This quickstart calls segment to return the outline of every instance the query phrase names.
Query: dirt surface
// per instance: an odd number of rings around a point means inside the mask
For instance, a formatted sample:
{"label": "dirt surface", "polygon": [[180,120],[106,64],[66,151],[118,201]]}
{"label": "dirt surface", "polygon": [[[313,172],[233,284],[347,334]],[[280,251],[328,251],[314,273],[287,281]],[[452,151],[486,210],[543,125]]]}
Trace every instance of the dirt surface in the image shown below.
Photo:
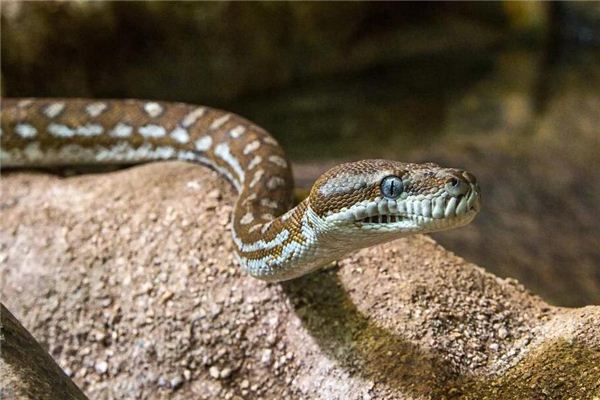
{"label": "dirt surface", "polygon": [[600,307],[568,309],[551,307],[513,280],[498,278],[448,252],[428,237],[416,236],[362,251],[341,261],[338,266],[285,284],[267,284],[244,275],[234,262],[228,227],[234,193],[216,174],[202,167],[179,163],[157,163],[116,172],[63,179],[44,174],[18,173],[3,176],[0,206],[1,299],[90,398],[311,399],[567,399],[594,399],[600,396]]}

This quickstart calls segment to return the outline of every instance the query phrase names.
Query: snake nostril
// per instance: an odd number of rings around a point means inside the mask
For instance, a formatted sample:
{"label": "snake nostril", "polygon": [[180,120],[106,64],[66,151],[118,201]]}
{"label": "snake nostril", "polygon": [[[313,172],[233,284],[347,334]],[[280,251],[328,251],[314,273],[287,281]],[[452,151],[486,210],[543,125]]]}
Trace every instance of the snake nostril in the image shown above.
{"label": "snake nostril", "polygon": [[456,176],[450,176],[446,181],[446,189],[448,193],[452,196],[458,196],[465,195],[469,192],[470,185],[465,178],[460,177]]}
{"label": "snake nostril", "polygon": [[445,182],[448,184],[452,187],[455,187],[459,185],[459,180],[455,177],[451,177]]}

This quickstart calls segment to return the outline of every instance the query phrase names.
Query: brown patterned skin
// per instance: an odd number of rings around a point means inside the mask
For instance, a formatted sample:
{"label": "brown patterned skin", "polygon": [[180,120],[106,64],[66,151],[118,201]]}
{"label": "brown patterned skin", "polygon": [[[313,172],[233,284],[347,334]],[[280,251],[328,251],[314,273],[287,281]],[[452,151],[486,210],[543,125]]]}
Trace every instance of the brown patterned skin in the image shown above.
{"label": "brown patterned skin", "polygon": [[[16,167],[114,163],[129,164],[159,160],[176,159],[207,164],[223,174],[239,192],[232,219],[232,233],[240,262],[252,275],[265,280],[285,280],[305,274],[351,251],[411,233],[443,229],[463,225],[473,219],[479,207],[479,189],[473,175],[454,169],[445,169],[433,164],[409,164],[384,160],[364,160],[335,167],[321,176],[315,183],[308,198],[291,210],[293,183],[290,166],[281,147],[265,130],[236,115],[220,110],[177,103],[129,100],[38,99],[3,99],[1,109],[2,149],[0,161],[3,167]],[[411,213],[402,214],[393,210],[397,207],[381,195],[382,178],[390,175],[399,177],[403,183],[403,197],[396,200],[399,207],[411,207]],[[436,200],[422,199],[423,195],[444,197],[451,212],[442,218],[421,218],[421,222],[412,212],[412,207],[433,208]],[[371,212],[377,206],[386,223],[374,224],[362,218],[361,203]],[[452,179],[458,179],[462,191],[451,206],[446,188]]]}

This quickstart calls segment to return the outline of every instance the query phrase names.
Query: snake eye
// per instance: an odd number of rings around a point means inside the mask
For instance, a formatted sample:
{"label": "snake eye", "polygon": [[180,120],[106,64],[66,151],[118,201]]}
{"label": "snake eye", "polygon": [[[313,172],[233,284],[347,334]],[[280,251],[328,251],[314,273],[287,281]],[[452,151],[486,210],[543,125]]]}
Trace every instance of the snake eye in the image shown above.
{"label": "snake eye", "polygon": [[381,181],[380,188],[381,192],[384,197],[392,199],[396,199],[402,194],[403,190],[403,184],[402,179],[396,176],[387,176]]}

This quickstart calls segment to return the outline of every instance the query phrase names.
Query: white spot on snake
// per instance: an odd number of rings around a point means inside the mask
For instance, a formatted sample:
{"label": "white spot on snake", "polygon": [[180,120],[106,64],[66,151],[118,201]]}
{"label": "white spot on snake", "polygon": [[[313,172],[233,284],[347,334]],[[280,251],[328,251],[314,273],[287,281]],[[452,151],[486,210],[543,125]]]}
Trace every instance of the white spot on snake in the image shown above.
{"label": "white spot on snake", "polygon": [[76,132],[77,135],[86,136],[96,136],[101,134],[105,131],[104,130],[102,126],[98,124],[88,124],[81,126],[77,127]]}
{"label": "white spot on snake", "polygon": [[172,147],[166,146],[163,146],[156,148],[155,153],[156,157],[162,159],[171,159],[175,155],[175,151]]}
{"label": "white spot on snake", "polygon": [[271,220],[263,225],[262,224],[261,233],[264,234],[265,234],[271,226],[273,222],[272,220]]}
{"label": "white spot on snake", "polygon": [[255,193],[253,193],[245,197],[242,204],[247,204],[247,203],[252,201],[256,199],[257,198],[257,194]]}
{"label": "white spot on snake", "polygon": [[100,102],[95,102],[86,106],[86,110],[87,114],[94,118],[97,117],[104,112],[107,108],[107,107],[106,103]]}
{"label": "white spot on snake", "polygon": [[257,155],[251,160],[247,167],[248,170],[250,170],[254,168],[262,162],[262,157]]}
{"label": "white spot on snake", "polygon": [[259,240],[255,242],[249,243],[243,243],[240,239],[235,233],[233,230],[233,239],[236,245],[240,251],[247,252],[255,251],[261,249],[269,250],[280,245],[289,237],[289,231],[286,229],[282,229],[276,236],[273,240],[269,241]]}
{"label": "white spot on snake", "polygon": [[257,225],[254,225],[248,229],[248,232],[251,233],[261,228],[264,225],[259,224],[255,224]]}
{"label": "white spot on snake", "polygon": [[109,133],[110,136],[115,137],[123,138],[131,136],[133,130],[132,126],[122,123],[118,123]]}
{"label": "white spot on snake", "polygon": [[54,118],[58,116],[64,109],[65,107],[65,103],[61,102],[56,102],[58,103],[53,103],[45,107],[44,111],[42,112],[49,118]]}
{"label": "white spot on snake", "polygon": [[197,120],[203,116],[206,110],[205,108],[201,107],[195,109],[186,115],[183,119],[181,123],[181,124],[184,128],[188,128],[195,124]]}
{"label": "white spot on snake", "polygon": [[243,154],[246,155],[247,155],[254,151],[260,147],[260,142],[257,140],[255,140],[247,144],[243,150]]}
{"label": "white spot on snake", "polygon": [[68,138],[66,137],[71,137],[75,135],[75,131],[69,127],[63,124],[61,124],[51,123],[48,127],[48,132],[53,135],[57,137]]}
{"label": "white spot on snake", "polygon": [[272,208],[274,209],[278,208],[278,202],[270,199],[264,198],[260,200],[260,204],[266,207]]}
{"label": "white spot on snake", "polygon": [[263,138],[263,142],[265,142],[265,143],[277,146],[279,145],[277,141],[271,136],[267,134]]}
{"label": "white spot on snake", "polygon": [[101,125],[97,124],[88,124],[81,126],[79,126],[75,129],[69,127],[69,126],[62,124],[51,123],[48,127],[48,131],[53,135],[57,137],[66,138],[72,137],[76,135],[85,136],[95,136],[99,135],[103,133],[103,129]]}
{"label": "white spot on snake", "polygon": [[252,180],[249,184],[249,185],[251,188],[255,186],[262,178],[262,177],[264,174],[264,170],[262,169],[258,169],[255,173]]}
{"label": "white spot on snake", "polygon": [[104,149],[96,153],[96,161],[134,161],[154,159],[170,159],[176,154],[174,148],[167,146],[161,146],[154,148],[150,145],[146,144],[136,148],[132,147],[127,143],[121,143],[110,148]]}
{"label": "white spot on snake", "polygon": [[15,127],[15,131],[17,134],[23,138],[31,138],[37,135],[37,130],[33,125],[22,123],[24,124],[17,124]]}
{"label": "white spot on snake", "polygon": [[33,102],[33,100],[31,99],[25,99],[20,101],[19,101],[17,105],[20,108],[26,108],[30,106]]}
{"label": "white spot on snake", "polygon": [[207,165],[211,167],[223,176],[227,178],[228,181],[232,183],[238,192],[240,191],[240,184],[233,176],[228,169],[224,168],[220,165],[216,164],[214,160],[206,157],[204,157],[195,152],[191,151],[179,151],[177,154],[177,159],[182,160],[191,161]]}
{"label": "white spot on snake", "polygon": [[200,138],[199,138],[195,143],[196,150],[201,151],[206,151],[211,148],[212,142],[212,138],[209,136],[204,136]]}
{"label": "white spot on snake", "polygon": [[268,213],[265,213],[261,215],[261,218],[267,220],[271,221],[272,220],[275,218],[272,214]]}
{"label": "white spot on snake", "polygon": [[217,145],[215,149],[214,153],[222,159],[236,172],[239,177],[240,181],[244,181],[244,172],[239,162],[231,153],[229,147],[227,143],[222,143]]}
{"label": "white spot on snake", "polygon": [[229,133],[232,138],[238,138],[244,133],[246,129],[244,126],[240,125],[238,125],[229,132]]}
{"label": "white spot on snake", "polygon": [[180,127],[176,127],[170,134],[171,137],[178,142],[183,144],[188,143],[189,139],[189,136],[188,131]]}
{"label": "white spot on snake", "polygon": [[287,167],[287,163],[285,159],[279,156],[275,155],[271,155],[270,157],[269,155],[269,161],[283,168],[285,168]]}
{"label": "white spot on snake", "polygon": [[226,114],[218,118],[211,123],[210,128],[211,130],[216,129],[217,129],[227,122],[229,120],[230,116],[230,114]]}
{"label": "white spot on snake", "polygon": [[159,103],[155,102],[149,102],[144,104],[144,109],[147,114],[152,118],[155,118],[159,116],[163,112],[163,108]]}
{"label": "white spot on snake", "polygon": [[294,211],[293,209],[286,212],[286,213],[281,216],[282,221],[286,221],[288,219],[293,215]]}
{"label": "white spot on snake", "polygon": [[139,128],[138,131],[141,135],[147,138],[157,138],[162,137],[166,135],[166,131],[164,127],[158,125],[150,124],[146,125]]}
{"label": "white spot on snake", "polygon": [[240,220],[240,224],[245,225],[246,225],[252,222],[254,219],[253,215],[249,212],[248,211]]}
{"label": "white spot on snake", "polygon": [[28,144],[25,148],[24,153],[25,157],[29,160],[35,161],[36,160],[42,159],[44,155],[40,149],[40,147],[39,143],[33,143]]}
{"label": "white spot on snake", "polygon": [[267,188],[271,190],[274,190],[279,187],[285,185],[285,181],[283,178],[276,176],[272,177],[271,177],[267,183]]}

